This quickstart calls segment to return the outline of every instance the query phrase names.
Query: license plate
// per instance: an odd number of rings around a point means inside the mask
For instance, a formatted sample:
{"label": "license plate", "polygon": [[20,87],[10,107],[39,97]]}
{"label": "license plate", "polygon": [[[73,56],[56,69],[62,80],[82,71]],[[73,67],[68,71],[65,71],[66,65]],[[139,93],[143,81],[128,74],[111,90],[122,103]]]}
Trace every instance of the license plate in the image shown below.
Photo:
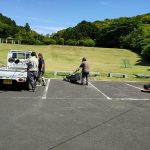
{"label": "license plate", "polygon": [[10,80],[4,79],[3,82],[3,84],[12,84],[12,80]]}

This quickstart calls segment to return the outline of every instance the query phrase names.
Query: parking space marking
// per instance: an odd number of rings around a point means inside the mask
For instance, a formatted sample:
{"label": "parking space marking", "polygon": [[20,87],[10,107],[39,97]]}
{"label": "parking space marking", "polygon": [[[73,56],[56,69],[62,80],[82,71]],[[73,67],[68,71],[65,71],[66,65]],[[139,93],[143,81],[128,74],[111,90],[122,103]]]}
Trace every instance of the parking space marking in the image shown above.
{"label": "parking space marking", "polygon": [[[109,98],[48,98],[46,99],[55,100],[106,100]],[[111,102],[116,100],[121,101],[150,101],[150,99],[146,99],[145,97],[145,99],[133,98],[111,98]]]}
{"label": "parking space marking", "polygon": [[[83,97],[79,95],[78,95],[75,97],[71,95],[65,95],[65,97],[58,97],[58,95],[55,96],[57,97],[52,97],[49,95],[48,95],[50,83],[52,79],[47,79],[47,84],[46,86],[42,88],[42,91],[38,97],[37,94],[33,95],[29,96],[31,95],[18,96],[14,95],[9,97],[8,96],[4,97],[0,101],[3,101],[3,99],[13,99],[20,100],[18,99],[22,100],[25,99],[23,100],[28,100],[30,101],[38,99],[43,100],[49,99],[52,100],[93,100],[91,99],[96,100],[103,100],[120,101],[150,101],[149,95],[148,97],[143,96],[145,97],[138,97],[138,94],[137,96],[133,95],[133,97],[128,95],[128,97],[126,97],[126,93],[127,95],[128,93],[127,94],[125,90],[125,94],[121,96],[120,94],[120,97],[116,95],[114,97],[110,96],[112,97],[107,96],[107,92],[109,91],[105,91],[105,93],[96,87],[93,83],[89,82],[89,87],[92,88],[104,96],[104,97],[101,96],[93,97],[93,95],[88,95],[86,98],[85,96]],[[137,86],[135,86],[129,83],[122,83],[125,85],[129,87],[131,87],[138,90],[141,90],[141,88]]]}
{"label": "parking space marking", "polygon": [[105,97],[107,98],[105,99],[111,100],[111,98],[109,97],[101,91],[90,82],[89,83],[90,85],[100,93]]}
{"label": "parking space marking", "polygon": [[46,87],[44,91],[44,95],[43,93],[42,99],[46,99],[47,98],[47,94],[50,83],[50,79],[48,79]]}
{"label": "parking space marking", "polygon": [[132,98],[113,98],[114,100],[127,101],[150,101],[150,99],[144,99]]}
{"label": "parking space marking", "polygon": [[[68,101],[73,100],[108,100],[108,98],[91,98],[93,97],[89,98],[70,98],[72,97],[68,98],[57,98],[43,97],[45,98],[39,97],[4,97],[4,98],[0,100],[0,102],[3,101],[5,100],[3,99],[10,99],[8,100],[13,99],[21,101],[23,100],[24,102],[24,100],[27,101],[31,101],[39,99],[43,98],[41,99],[45,99],[49,100],[47,99],[52,100],[70,100]],[[116,101],[150,101],[150,99],[146,98],[144,99],[140,98],[142,99],[136,98],[111,98],[111,102]]]}
{"label": "parking space marking", "polygon": [[141,88],[137,87],[127,83],[125,83],[126,85],[137,89],[142,90]]}
{"label": "parking space marking", "polygon": [[40,96],[38,97],[3,97],[3,99],[0,99],[0,101],[3,101],[5,99],[16,99],[14,100],[20,99],[18,100],[22,99],[30,101],[40,99],[38,98],[42,98]]}

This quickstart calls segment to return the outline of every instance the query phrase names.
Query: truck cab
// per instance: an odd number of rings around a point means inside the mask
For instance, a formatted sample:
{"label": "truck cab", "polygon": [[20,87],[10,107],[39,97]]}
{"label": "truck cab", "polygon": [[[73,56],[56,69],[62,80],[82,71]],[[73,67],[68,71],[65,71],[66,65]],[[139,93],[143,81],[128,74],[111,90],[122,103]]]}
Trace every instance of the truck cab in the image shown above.
{"label": "truck cab", "polygon": [[[12,68],[27,68],[27,67],[26,63],[31,56],[31,51],[25,51],[15,50],[11,50],[8,52],[7,61],[7,67]],[[19,60],[19,62],[17,63],[15,63],[15,60]]]}
{"label": "truck cab", "polygon": [[27,68],[27,64],[28,60],[31,56],[31,52],[33,51],[27,50],[10,50],[8,51],[7,60],[7,66],[5,67],[1,67],[0,70],[0,85],[14,85],[18,83],[27,85],[28,86]]}

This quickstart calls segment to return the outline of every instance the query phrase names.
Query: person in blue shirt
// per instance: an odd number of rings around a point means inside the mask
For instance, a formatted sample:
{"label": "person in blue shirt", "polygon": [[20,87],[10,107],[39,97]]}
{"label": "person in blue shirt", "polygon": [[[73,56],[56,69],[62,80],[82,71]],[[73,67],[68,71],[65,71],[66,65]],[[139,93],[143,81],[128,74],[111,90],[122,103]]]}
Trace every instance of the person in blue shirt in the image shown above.
{"label": "person in blue shirt", "polygon": [[[39,61],[38,70],[38,79],[39,85],[44,85],[44,87],[46,83],[44,78],[45,68],[45,62],[43,56],[42,52],[41,54],[40,52],[38,55],[38,63]],[[43,82],[43,83],[42,84],[42,82]]]}

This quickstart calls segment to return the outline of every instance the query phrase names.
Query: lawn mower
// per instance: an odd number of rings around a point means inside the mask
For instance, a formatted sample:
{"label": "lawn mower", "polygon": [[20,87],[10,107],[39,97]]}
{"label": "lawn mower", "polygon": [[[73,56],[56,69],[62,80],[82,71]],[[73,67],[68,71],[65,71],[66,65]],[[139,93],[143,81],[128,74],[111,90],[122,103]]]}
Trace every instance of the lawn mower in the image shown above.
{"label": "lawn mower", "polygon": [[64,79],[64,81],[67,81],[73,83],[78,83],[76,82],[81,80],[81,73],[78,73],[74,72],[73,74],[69,75],[67,75]]}

